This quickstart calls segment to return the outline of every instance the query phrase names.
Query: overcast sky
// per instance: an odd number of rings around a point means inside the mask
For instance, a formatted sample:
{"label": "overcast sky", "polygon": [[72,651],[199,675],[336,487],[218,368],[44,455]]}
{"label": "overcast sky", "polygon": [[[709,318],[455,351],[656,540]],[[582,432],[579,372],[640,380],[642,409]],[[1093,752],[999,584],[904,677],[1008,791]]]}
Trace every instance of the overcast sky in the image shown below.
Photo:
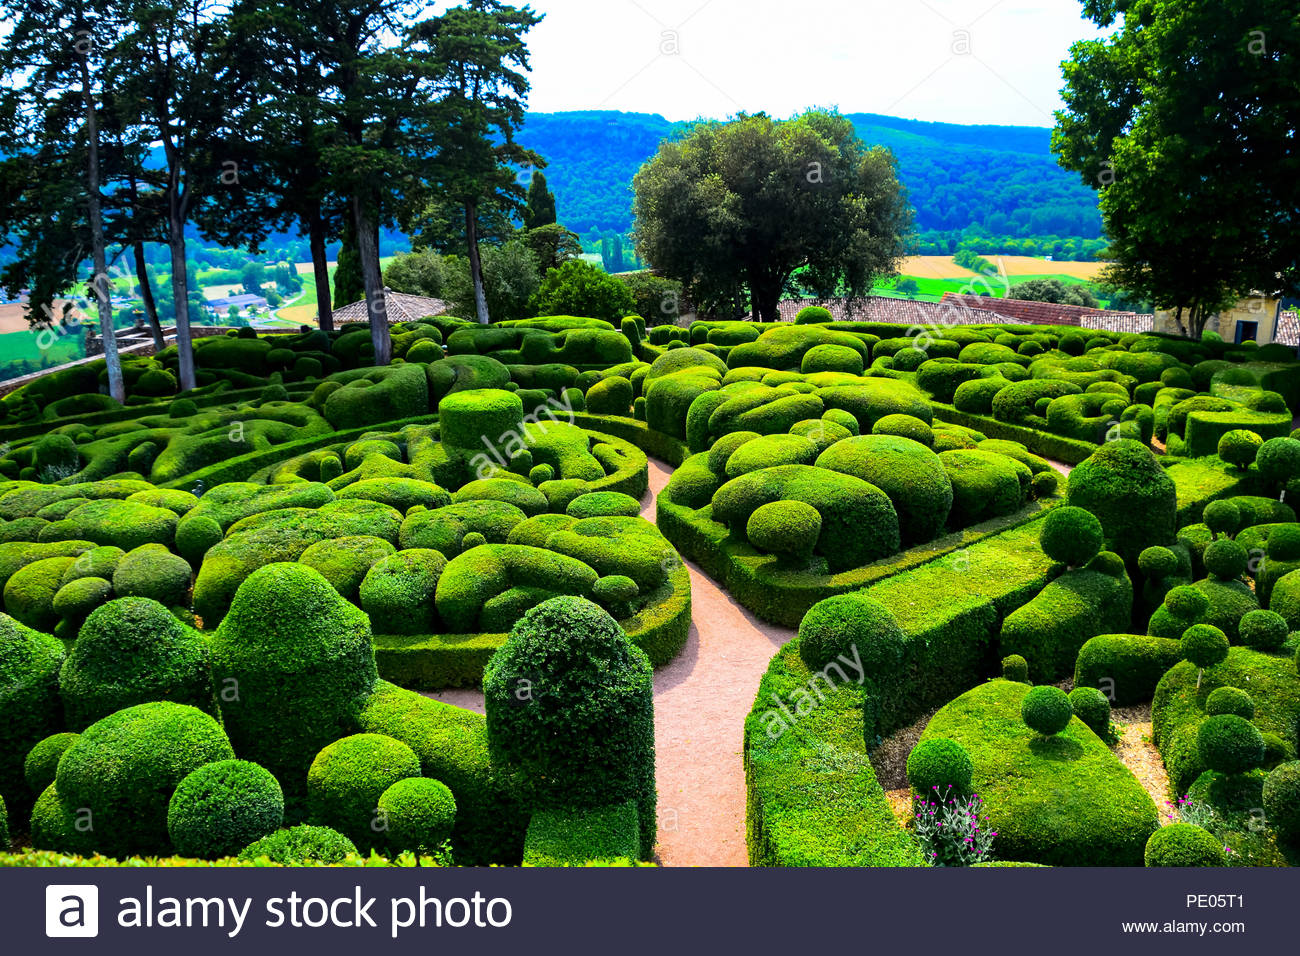
{"label": "overcast sky", "polygon": [[1060,64],[1073,40],[1099,35],[1091,23],[1083,20],[1077,0],[532,0],[532,6],[547,17],[529,36],[534,72],[529,109],[546,112],[583,109],[610,109],[661,114],[672,120],[726,116],[742,110],[785,117],[811,105],[963,124],[1053,125],[1052,111],[1060,106]]}

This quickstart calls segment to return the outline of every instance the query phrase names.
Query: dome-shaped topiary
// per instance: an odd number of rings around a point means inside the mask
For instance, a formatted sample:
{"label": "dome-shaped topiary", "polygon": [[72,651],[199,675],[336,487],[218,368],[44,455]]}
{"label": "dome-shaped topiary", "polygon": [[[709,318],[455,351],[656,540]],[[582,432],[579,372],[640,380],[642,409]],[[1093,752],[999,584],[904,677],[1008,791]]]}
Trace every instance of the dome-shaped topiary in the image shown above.
{"label": "dome-shaped topiary", "polygon": [[912,439],[930,448],[934,445],[935,436],[932,427],[924,421],[911,415],[901,414],[892,414],[881,417],[872,427],[872,435],[889,435]]}
{"label": "dome-shaped topiary", "polygon": [[1221,867],[1226,865],[1226,857],[1222,843],[1208,831],[1200,827],[1187,823],[1178,822],[1157,829],[1148,840],[1143,857],[1146,867]]}
{"label": "dome-shaped topiary", "polygon": [[197,568],[207,551],[223,539],[222,526],[213,518],[206,515],[188,515],[178,523],[175,534],[175,546],[180,555]]}
{"label": "dome-shaped topiary", "polygon": [[1146,547],[1174,540],[1177,524],[1177,492],[1173,481],[1160,465],[1150,448],[1135,440],[1124,439],[1107,443],[1072,471],[1068,480],[1068,503],[1091,511],[1101,522],[1108,549],[1116,552],[1127,561],[1134,560]]}
{"label": "dome-shaped topiary", "polygon": [[1101,551],[1104,541],[1101,523],[1093,514],[1079,507],[1066,506],[1053,509],[1044,520],[1040,535],[1040,545],[1045,553],[1054,560],[1074,566],[1084,565]]}
{"label": "dome-shaped topiary", "polygon": [[927,738],[919,742],[911,751],[906,761],[906,773],[913,790],[920,794],[933,796],[937,790],[939,797],[947,796],[950,787],[954,796],[966,796],[972,792],[973,761],[964,747],[954,741],[944,738]]}
{"label": "dome-shaped topiary", "polygon": [[63,732],[48,737],[37,743],[28,754],[24,762],[24,778],[31,792],[39,795],[54,782],[59,761],[63,755],[79,738],[79,733]]}
{"label": "dome-shaped topiary", "polygon": [[332,827],[350,838],[359,848],[366,849],[383,844],[383,822],[377,815],[378,802],[381,795],[397,781],[422,775],[419,758],[408,745],[388,736],[370,733],[353,735],[334,742],[321,750],[308,769],[307,804],[309,818],[312,822]]}
{"label": "dome-shaped topiary", "polygon": [[618,620],[631,616],[633,603],[639,595],[639,587],[633,578],[623,575],[607,575],[597,580],[591,590],[591,598]]}
{"label": "dome-shaped topiary", "polygon": [[331,865],[341,863],[347,856],[357,853],[356,847],[346,836],[328,827],[308,825],[300,825],[277,831],[250,844],[239,853],[238,859],[243,862],[254,862],[263,858],[284,866],[312,864]]}
{"label": "dome-shaped topiary", "polygon": [[827,309],[820,306],[806,306],[796,314],[794,322],[798,325],[824,323],[833,321],[833,314]]}
{"label": "dome-shaped topiary", "polygon": [[345,598],[353,602],[358,601],[361,584],[372,567],[382,560],[395,554],[397,549],[387,540],[371,535],[351,535],[322,540],[306,548],[299,558],[299,562],[318,571]]}
{"label": "dome-shaped topiary", "polygon": [[1262,795],[1262,802],[1268,824],[1285,837],[1292,840],[1300,837],[1300,761],[1290,761],[1274,768],[1265,780]]}
{"label": "dome-shaped topiary", "polygon": [[254,763],[238,760],[224,760],[204,765],[181,779],[168,805],[167,830],[178,855],[206,859],[215,859],[234,855],[250,843],[279,829],[284,817],[284,798],[280,785],[268,771]]}
{"label": "dome-shaped topiary", "polygon": [[1104,693],[1097,688],[1087,687],[1079,687],[1071,691],[1068,698],[1074,714],[1098,736],[1104,740],[1109,739],[1110,733],[1111,703]]}
{"label": "dome-shaped topiary", "polygon": [[63,585],[54,596],[53,608],[67,626],[75,629],[72,633],[79,631],[87,616],[93,611],[108,601],[113,596],[113,586],[109,581],[98,577],[80,577]]}
{"label": "dome-shaped topiary", "polygon": [[130,597],[114,600],[90,613],[60,673],[61,691],[69,727],[80,730],[121,708],[151,701],[169,700],[190,705],[214,715],[217,711],[208,644],[198,632],[180,622],[164,606],[148,598]]}
{"label": "dome-shaped topiary", "polygon": [[635,517],[640,514],[641,506],[635,497],[618,492],[607,491],[603,492],[591,492],[580,495],[569,502],[565,510],[567,515],[581,519],[585,518],[611,516]]}
{"label": "dome-shaped topiary", "polygon": [[1300,561],[1300,525],[1294,524],[1286,524],[1272,528],[1266,543],[1266,553],[1268,558],[1277,561]]}
{"label": "dome-shaped topiary", "polygon": [[237,695],[222,697],[222,711],[228,733],[242,757],[266,767],[282,783],[290,809],[304,793],[308,767],[322,747],[354,731],[358,712],[378,681],[369,622],[364,612],[344,600],[321,574],[300,564],[275,563],[253,572],[239,587],[229,611],[211,641],[213,670],[218,686],[237,688]]}
{"label": "dome-shaped topiary", "polygon": [[1231,539],[1221,538],[1210,543],[1206,548],[1203,555],[1203,562],[1208,572],[1216,578],[1226,581],[1236,580],[1244,574],[1247,568],[1249,557],[1244,547]]}
{"label": "dome-shaped topiary", "polygon": [[0,759],[0,792],[8,801],[12,812],[18,812],[30,806],[31,798],[24,781],[24,758],[33,746],[63,726],[59,691],[59,670],[64,658],[63,643],[50,635],[35,631],[0,613]]}
{"label": "dome-shaped topiary", "polygon": [[1300,476],[1300,441],[1292,437],[1276,437],[1263,442],[1257,452],[1255,462],[1262,477],[1274,486],[1283,486],[1291,480]]}
{"label": "dome-shaped topiary", "polygon": [[1074,713],[1068,696],[1062,689],[1049,685],[1040,685],[1030,689],[1022,701],[1021,714],[1026,725],[1041,735],[1049,737],[1065,729],[1068,725]]}
{"label": "dome-shaped topiary", "polygon": [[821,533],[822,519],[816,508],[802,501],[784,500],[760,505],[749,517],[746,527],[746,535],[751,544],[758,549],[775,555],[783,561],[793,564],[807,563],[811,558]]}
{"label": "dome-shaped topiary", "polygon": [[864,669],[863,678],[878,678],[893,673],[901,661],[907,640],[890,610],[884,605],[868,596],[867,592],[851,592],[829,598],[815,604],[805,615],[798,630],[798,652],[809,670],[817,672],[836,662],[840,667],[854,661]]}
{"label": "dome-shaped topiary", "polygon": [[211,716],[191,706],[170,702],[150,702],[117,711],[91,725],[59,760],[55,785],[62,805],[70,811],[85,812],[92,827],[89,838],[97,851],[114,856],[167,854],[171,848],[167,830],[167,809],[175,788],[188,774],[206,764],[235,757],[226,735]]}
{"label": "dome-shaped topiary", "polygon": [[1158,580],[1175,575],[1179,567],[1177,556],[1168,548],[1161,546],[1153,546],[1142,551],[1138,558],[1139,571],[1148,579]]}
{"label": "dome-shaped topiary", "polygon": [[1164,599],[1164,606],[1177,618],[1183,620],[1194,620],[1206,612],[1209,607],[1209,599],[1201,590],[1189,585],[1183,585],[1170,590]]}
{"label": "dome-shaped topiary", "polygon": [[1225,774],[1243,773],[1260,765],[1263,761],[1265,747],[1261,731],[1247,720],[1233,713],[1207,717],[1201,724],[1197,734],[1197,749],[1202,762],[1211,770]]}
{"label": "dome-shaped topiary", "polygon": [[380,560],[369,569],[359,588],[360,603],[370,619],[374,632],[381,634],[424,634],[433,631],[435,619],[434,602],[437,585],[447,561],[441,552],[429,549],[409,549],[398,552]]}
{"label": "dome-shaped topiary", "polygon": [[638,807],[642,855],[651,854],[656,830],[654,760],[653,673],[647,655],[632,643],[614,619],[596,604],[576,596],[550,599],[527,611],[486,665],[483,682],[489,744],[493,765],[516,773],[528,786],[527,798],[537,807],[593,808],[635,799]]}
{"label": "dome-shaped topiary", "polygon": [[408,851],[420,854],[437,853],[451,837],[456,815],[456,804],[453,794],[445,784],[428,778],[414,777],[396,782],[383,792],[378,801],[378,815],[384,826],[384,842],[389,852],[398,853]]}
{"label": "dome-shaped topiary", "polygon": [[1257,650],[1270,651],[1280,648],[1289,635],[1287,621],[1279,614],[1270,610],[1257,609],[1247,612],[1239,621],[1239,636],[1244,644]]}
{"label": "dome-shaped topiary", "polygon": [[1216,535],[1223,534],[1231,536],[1241,527],[1242,516],[1240,509],[1231,500],[1218,500],[1212,502],[1205,507],[1203,514],[1203,523]]}
{"label": "dome-shaped topiary", "polygon": [[1029,683],[1028,664],[1024,656],[1013,654],[1002,659],[1001,666],[1002,677],[1007,680],[1022,683]]}
{"label": "dome-shaped topiary", "polygon": [[1228,638],[1221,629],[1207,624],[1197,624],[1188,628],[1180,640],[1179,650],[1183,657],[1199,668],[1197,684],[1198,689],[1205,669],[1217,665],[1226,659],[1230,646]]}
{"label": "dome-shaped topiary", "polygon": [[1220,439],[1218,445],[1218,454],[1221,459],[1243,470],[1255,462],[1259,450],[1263,443],[1261,437],[1253,431],[1242,429],[1227,431]]}
{"label": "dome-shaped topiary", "polygon": [[1237,688],[1224,686],[1211,691],[1206,700],[1205,713],[1209,716],[1217,716],[1223,714],[1232,714],[1247,720],[1253,720],[1255,713],[1255,704],[1253,698],[1247,693]]}
{"label": "dome-shaped topiary", "polygon": [[1031,481],[1031,486],[1035,500],[1042,500],[1056,496],[1059,485],[1059,475],[1054,471],[1044,471],[1034,475]]}
{"label": "dome-shaped topiary", "polygon": [[191,586],[191,567],[186,559],[170,552],[166,546],[154,543],[142,545],[125,554],[117,564],[112,579],[113,589],[118,597],[136,596],[151,599],[169,607],[188,604],[185,599]]}

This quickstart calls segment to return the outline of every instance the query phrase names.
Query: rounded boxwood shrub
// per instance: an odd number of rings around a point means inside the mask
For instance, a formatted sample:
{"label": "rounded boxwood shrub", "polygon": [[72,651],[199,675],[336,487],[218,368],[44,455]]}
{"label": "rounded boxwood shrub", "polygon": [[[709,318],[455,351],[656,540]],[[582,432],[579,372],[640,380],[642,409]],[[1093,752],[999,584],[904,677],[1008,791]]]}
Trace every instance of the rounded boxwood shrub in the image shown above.
{"label": "rounded boxwood shrub", "polygon": [[309,546],[300,556],[299,563],[315,569],[346,599],[355,602],[359,599],[360,586],[371,568],[380,561],[395,554],[397,550],[389,541],[370,535],[351,535],[323,540]]}
{"label": "rounded boxwood shrub", "polygon": [[1274,768],[1265,780],[1263,788],[1262,802],[1268,824],[1285,837],[1292,840],[1300,838],[1300,761],[1290,761]]}
{"label": "rounded boxwood shrub", "polygon": [[435,621],[434,599],[439,579],[447,561],[439,551],[428,549],[410,549],[397,552],[380,560],[369,569],[359,588],[360,604],[369,617],[373,631],[380,634],[423,634],[432,632]]}
{"label": "rounded boxwood shrub", "polygon": [[1260,765],[1264,758],[1265,745],[1260,730],[1248,720],[1234,714],[1221,714],[1208,717],[1201,723],[1197,733],[1197,749],[1202,762],[1211,770],[1225,774],[1243,773]]}
{"label": "rounded boxwood shrub", "polygon": [[956,742],[949,739],[935,737],[920,741],[911,751],[906,762],[906,774],[912,789],[921,795],[932,796],[936,791],[940,799],[947,796],[951,787],[952,796],[968,796],[972,791],[973,762],[967,750]]}
{"label": "rounded boxwood shrub", "polygon": [[1218,443],[1218,454],[1221,459],[1243,470],[1255,461],[1259,450],[1263,443],[1262,438],[1255,432],[1243,429],[1234,429],[1223,434]]}
{"label": "rounded boxwood shrub", "polygon": [[359,848],[366,849],[381,845],[383,841],[383,820],[376,816],[380,795],[397,781],[422,775],[419,758],[407,744],[382,734],[356,734],[337,741],[322,749],[310,766],[307,777],[307,804],[309,819],[315,823],[329,826],[348,836]]}
{"label": "rounded boxwood shrub", "polygon": [[1039,734],[1049,737],[1065,729],[1074,714],[1069,697],[1062,689],[1049,685],[1040,685],[1030,689],[1022,701],[1021,715],[1026,725]]}
{"label": "rounded boxwood shrub", "polygon": [[1023,502],[1032,474],[1026,466],[1004,455],[978,450],[958,449],[941,453],[939,457],[951,483],[953,496],[949,522],[952,527],[961,528],[1014,512]]}
{"label": "rounded boxwood shrub", "polygon": [[401,780],[393,784],[380,795],[377,808],[378,815],[384,826],[384,843],[390,852],[399,853],[408,851],[419,854],[437,853],[450,838],[455,821],[456,803],[451,791],[444,783],[428,778],[414,777]]}
{"label": "rounded boxwood shrub", "polygon": [[641,512],[641,503],[631,496],[619,492],[605,491],[603,492],[591,492],[581,495],[569,502],[565,510],[566,514],[580,519],[584,518],[614,516],[637,517]]}
{"label": "rounded boxwood shrub", "polygon": [[[850,475],[878,488],[888,497],[897,515],[901,543],[905,546],[930,540],[937,536],[955,509],[956,483],[953,478],[954,470],[964,473],[960,462],[950,462],[948,455],[937,455],[922,443],[903,437],[873,434],[849,438],[835,444],[816,458],[817,467]],[[1018,505],[1019,484],[1009,471],[1009,480],[1016,485],[1015,496]]]}
{"label": "rounded boxwood shrub", "polygon": [[207,551],[223,539],[224,533],[220,524],[212,517],[205,515],[192,515],[184,518],[177,526],[175,538],[176,550],[194,566],[198,565]]}
{"label": "rounded boxwood shrub", "polygon": [[1040,537],[1040,545],[1049,558],[1073,566],[1083,566],[1101,551],[1104,541],[1101,523],[1092,513],[1078,507],[1068,506],[1053,509],[1044,520]]}
{"label": "rounded boxwood shrub", "polygon": [[1241,527],[1242,516],[1240,510],[1231,500],[1216,500],[1206,506],[1203,515],[1203,522],[1216,536],[1222,534],[1231,536]]}
{"label": "rounded boxwood shrub", "polygon": [[1276,437],[1263,442],[1257,452],[1255,462],[1262,477],[1275,486],[1284,485],[1293,478],[1300,477],[1300,442],[1293,437]]}
{"label": "rounded boxwood shrub", "polygon": [[536,808],[588,809],[635,800],[639,811],[641,855],[648,857],[653,849],[656,829],[654,759],[653,674],[650,661],[609,614],[587,599],[560,596],[541,603],[526,612],[485,667],[483,682],[489,749],[493,766],[515,773],[526,789],[523,797]]}
{"label": "rounded boxwood shrub", "polygon": [[1079,687],[1071,691],[1068,698],[1074,713],[1099,737],[1106,741],[1110,735],[1111,703],[1104,693],[1097,688],[1087,687]]}
{"label": "rounded boxwood shrub", "polygon": [[1146,867],[1223,867],[1227,863],[1223,845],[1213,834],[1203,828],[1187,823],[1178,822],[1157,829],[1148,840],[1143,857]]}
{"label": "rounded boxwood shrub", "polygon": [[1028,664],[1024,656],[1014,654],[1003,658],[1001,665],[1001,673],[1003,678],[1014,682],[1029,683]]}
{"label": "rounded boxwood shrub", "polygon": [[80,738],[79,733],[63,732],[45,738],[36,744],[27,755],[24,764],[24,778],[32,794],[42,794],[55,780],[58,764],[63,754]]}
{"label": "rounded boxwood shrub", "polygon": [[250,844],[239,853],[238,859],[243,862],[254,862],[264,858],[283,866],[303,865],[307,864],[332,865],[343,862],[345,858],[357,852],[355,845],[344,835],[329,827],[308,825],[298,825],[287,829],[277,831]]}
{"label": "rounded boxwood shrub", "polygon": [[1170,549],[1163,546],[1153,546],[1142,551],[1138,557],[1138,567],[1142,574],[1149,579],[1159,580],[1173,576],[1179,571],[1178,557]]}
{"label": "rounded boxwood shrub", "polygon": [[796,315],[794,321],[795,325],[813,324],[833,322],[833,315],[829,310],[820,306],[808,306],[801,309]]}
{"label": "rounded boxwood shrub", "polygon": [[114,856],[143,855],[166,855],[171,849],[167,831],[167,808],[175,788],[188,774],[206,764],[235,757],[221,726],[209,715],[191,706],[170,702],[150,702],[117,711],[91,725],[64,754],[57,767],[56,788],[64,808],[88,811],[93,845],[97,851]]}
{"label": "rounded boxwood shrub", "polygon": [[73,630],[73,635],[78,630],[88,615],[111,598],[113,594],[113,586],[109,581],[96,577],[81,577],[63,585],[54,596],[53,607],[55,611]]}
{"label": "rounded boxwood shrub", "polygon": [[1288,636],[1288,628],[1286,620],[1279,614],[1270,610],[1257,609],[1245,613],[1239,623],[1239,636],[1245,645],[1260,651],[1271,651],[1280,648]]}
{"label": "rounded boxwood shrub", "polygon": [[114,600],[91,612],[60,671],[61,690],[68,725],[77,731],[122,708],[151,701],[175,701],[215,715],[217,711],[208,644],[198,632],[180,622],[167,608],[148,598],[133,597]]}
{"label": "rounded boxwood shrub", "polygon": [[279,829],[284,817],[284,798],[280,785],[269,771],[254,763],[238,760],[224,760],[204,765],[181,779],[168,804],[167,830],[176,852],[181,856],[205,859],[216,859],[237,854],[243,847]]}
{"label": "rounded boxwood shrub", "polygon": [[594,383],[588,390],[585,397],[588,412],[595,415],[628,416],[635,397],[632,381],[620,376],[609,376]]}
{"label": "rounded boxwood shrub", "polygon": [[461,553],[468,551],[486,544],[488,539],[480,532],[476,531],[472,531],[465,534],[461,542]]}
{"label": "rounded boxwood shrub", "polygon": [[[1203,672],[1205,668],[1213,667],[1226,659],[1230,646],[1229,640],[1221,629],[1207,624],[1196,624],[1186,629],[1180,640],[1180,651],[1184,658],[1196,666]],[[1200,683],[1200,675],[1198,675],[1198,688]]]}
{"label": "rounded boxwood shrub", "polygon": [[824,372],[839,372],[854,375],[861,375],[864,369],[863,355],[851,347],[832,344],[821,344],[810,349],[803,355],[800,371],[805,374]]}
{"label": "rounded boxwood shrub", "polygon": [[1055,496],[1059,486],[1059,477],[1055,470],[1039,472],[1032,477],[1031,486],[1035,499],[1042,500]]}
{"label": "rounded boxwood shrub", "polygon": [[817,672],[837,662],[857,661],[864,670],[863,678],[872,677],[883,679],[892,674],[902,660],[906,638],[889,609],[863,592],[851,592],[825,599],[812,607],[801,621],[798,632],[798,649],[801,659],[810,670]]}
{"label": "rounded boxwood shrub", "polygon": [[1203,554],[1203,562],[1207,571],[1216,578],[1225,581],[1237,580],[1245,573],[1249,559],[1245,548],[1233,540],[1226,538],[1221,538],[1209,543]]}
{"label": "rounded boxwood shrub", "polygon": [[80,469],[80,454],[73,439],[66,434],[55,433],[42,436],[33,446],[33,465],[42,481],[48,483],[71,475]]}
{"label": "rounded boxwood shrub", "polygon": [[760,550],[776,555],[781,559],[793,564],[807,563],[812,556],[821,532],[822,520],[817,509],[801,501],[785,500],[762,505],[751,514],[746,526],[746,537],[752,545]]}
{"label": "rounded boxwood shrub", "polygon": [[729,480],[768,467],[792,464],[811,465],[818,457],[818,447],[811,438],[794,434],[759,436],[745,442],[727,457],[724,473]]}
{"label": "rounded boxwood shrub", "polygon": [[1233,714],[1247,720],[1253,720],[1255,713],[1255,704],[1253,698],[1246,692],[1234,687],[1223,686],[1211,691],[1206,700],[1205,713],[1209,716],[1217,716],[1223,714]]}
{"label": "rounded boxwood shrub", "polygon": [[889,435],[907,438],[929,447],[933,447],[935,439],[934,432],[929,424],[911,415],[893,414],[881,417],[872,427],[872,434],[879,435]]}
{"label": "rounded boxwood shrub", "polygon": [[16,810],[30,806],[31,796],[25,788],[24,773],[24,756],[39,742],[62,728],[59,688],[59,670],[64,658],[64,644],[54,637],[28,628],[7,615],[0,614],[0,792],[8,801],[11,809]]}
{"label": "rounded boxwood shrub", "polygon": [[41,631],[51,631],[57,623],[59,617],[54,608],[54,599],[61,586],[64,575],[75,562],[75,558],[65,556],[44,558],[25,565],[10,576],[3,589],[3,604],[6,611],[14,618],[26,625]]}
{"label": "rounded boxwood shrub", "polygon": [[190,564],[183,558],[173,554],[162,544],[145,544],[126,553],[117,564],[112,580],[113,589],[118,597],[136,596],[151,599],[169,607],[185,604],[192,580]]}
{"label": "rounded boxwood shrub", "polygon": [[1173,481],[1160,465],[1150,448],[1135,440],[1123,439],[1106,444],[1072,471],[1068,480],[1068,503],[1089,510],[1100,520],[1106,540],[1106,549],[1116,552],[1127,561],[1135,560],[1144,548],[1174,540],[1177,526],[1177,492]]}
{"label": "rounded boxwood shrub", "polygon": [[631,612],[631,604],[639,595],[639,587],[633,579],[624,575],[608,575],[598,579],[592,587],[591,597],[617,619],[627,618]]}
{"label": "rounded boxwood shrub", "polygon": [[1209,599],[1201,590],[1189,585],[1183,585],[1171,589],[1166,596],[1163,604],[1175,618],[1187,621],[1193,620],[1206,612],[1209,607]]}
{"label": "rounded boxwood shrub", "polygon": [[844,409],[836,408],[825,409],[821,416],[823,420],[836,424],[848,430],[851,435],[858,435],[860,431],[860,424],[854,414]]}
{"label": "rounded boxwood shrub", "polygon": [[233,699],[223,691],[222,712],[227,730],[241,757],[262,764],[282,783],[290,811],[304,792],[308,767],[321,748],[354,731],[361,707],[376,685],[377,675],[369,621],[363,611],[344,600],[318,572],[301,564],[275,563],[254,571],[238,588],[230,610],[211,640],[213,673],[219,687],[238,689]]}

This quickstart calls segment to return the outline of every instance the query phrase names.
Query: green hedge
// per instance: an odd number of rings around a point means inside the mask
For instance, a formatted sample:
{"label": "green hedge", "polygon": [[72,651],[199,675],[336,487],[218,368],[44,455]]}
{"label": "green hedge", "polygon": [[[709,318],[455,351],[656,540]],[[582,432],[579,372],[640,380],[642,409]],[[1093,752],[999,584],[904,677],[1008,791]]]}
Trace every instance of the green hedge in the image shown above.
{"label": "green hedge", "polygon": [[929,722],[920,739],[947,738],[967,748],[975,767],[972,783],[997,834],[993,852],[1011,859],[1060,866],[1141,866],[1147,839],[1159,828],[1158,810],[1142,786],[1110,750],[1081,720],[1074,716],[1063,731],[1046,739],[1026,726],[1021,716],[1021,703],[1031,688],[1017,682],[996,680],[970,690],[941,709]]}
{"label": "green hedge", "polygon": [[1151,700],[1162,675],[1183,658],[1177,639],[1118,633],[1100,635],[1090,638],[1079,651],[1074,672],[1075,686],[1101,688],[1116,706],[1125,706]]}
{"label": "green hedge", "polygon": [[1077,465],[1098,450],[1096,444],[1053,434],[1044,430],[998,420],[990,416],[971,414],[959,410],[951,405],[936,402],[932,404],[934,417],[942,421],[976,430],[993,439],[1013,441],[1024,445],[1034,454],[1070,465]]}
{"label": "green hedge", "polygon": [[620,804],[590,809],[571,808],[539,809],[532,816],[527,830],[523,861],[523,865],[545,867],[580,866],[592,862],[620,865],[630,864],[639,858],[639,828],[636,802],[630,800]]}

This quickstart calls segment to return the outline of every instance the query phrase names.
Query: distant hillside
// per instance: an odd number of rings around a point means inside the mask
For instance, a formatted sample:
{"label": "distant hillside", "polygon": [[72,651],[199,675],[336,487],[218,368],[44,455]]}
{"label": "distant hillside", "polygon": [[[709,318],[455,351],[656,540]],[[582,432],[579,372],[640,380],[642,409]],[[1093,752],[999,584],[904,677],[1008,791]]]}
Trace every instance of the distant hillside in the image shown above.
{"label": "distant hillside", "polygon": [[[919,230],[960,230],[975,224],[998,236],[1065,236],[1094,239],[1102,234],[1095,193],[1057,165],[1049,149],[1049,128],[962,125],[924,122],[872,114],[848,114],[866,143],[886,145],[898,156],[901,176],[916,210]],[[556,194],[561,221],[578,232],[609,231],[624,233],[631,229],[631,180],[638,168],[653,155],[661,139],[680,132],[689,124],[672,123],[659,115],[599,111],[529,114],[519,140],[548,159],[547,180]]]}

